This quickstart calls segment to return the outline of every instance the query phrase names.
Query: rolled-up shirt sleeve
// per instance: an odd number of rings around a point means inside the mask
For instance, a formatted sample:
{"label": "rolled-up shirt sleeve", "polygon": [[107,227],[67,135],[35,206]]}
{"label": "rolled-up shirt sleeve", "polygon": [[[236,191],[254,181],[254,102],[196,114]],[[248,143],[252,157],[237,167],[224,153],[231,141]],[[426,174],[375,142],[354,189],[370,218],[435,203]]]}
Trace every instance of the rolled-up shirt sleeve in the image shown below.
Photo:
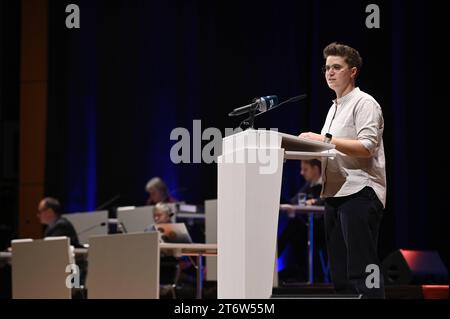
{"label": "rolled-up shirt sleeve", "polygon": [[379,105],[373,100],[366,99],[360,102],[358,106],[355,109],[355,125],[358,139],[369,152],[373,154],[379,146],[381,142],[384,125],[384,122],[381,109]]}

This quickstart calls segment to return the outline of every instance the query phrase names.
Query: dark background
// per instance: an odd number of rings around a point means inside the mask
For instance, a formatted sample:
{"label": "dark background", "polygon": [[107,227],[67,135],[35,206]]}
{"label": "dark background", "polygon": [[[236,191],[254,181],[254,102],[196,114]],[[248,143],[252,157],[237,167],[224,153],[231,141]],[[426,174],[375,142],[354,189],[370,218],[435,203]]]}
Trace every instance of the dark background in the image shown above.
{"label": "dark background", "polygon": [[[117,205],[143,205],[146,199],[145,184],[150,177],[157,175],[166,181],[174,196],[190,203],[202,204],[204,199],[217,198],[216,164],[172,164],[169,155],[173,143],[169,137],[173,127],[185,127],[192,133],[193,119],[201,120],[202,129],[215,126],[224,133],[225,127],[236,127],[241,120],[226,116],[233,108],[246,104],[254,97],[275,94],[282,100],[303,93],[309,94],[308,100],[284,106],[257,119],[256,127],[273,128],[292,134],[308,131],[319,132],[334,95],[324,82],[322,50],[329,42],[337,41],[358,48],[364,63],[357,85],[380,103],[385,119],[384,141],[386,154],[388,191],[386,212],[381,231],[380,252],[382,258],[397,248],[437,249],[448,266],[448,42],[448,3],[444,1],[261,1],[73,1],[51,0],[49,20],[49,94],[46,163],[46,194],[60,198],[68,212],[92,210],[120,193]],[[20,9],[18,1],[0,0],[0,101],[1,199],[0,224],[4,232],[14,232],[17,225],[17,192],[19,105]],[[298,162],[285,163],[282,193],[283,202],[291,197],[301,185]],[[67,29],[65,8],[68,3],[77,3],[81,11],[81,29]],[[371,2],[380,6],[381,29],[369,29],[365,27],[366,7]]]}

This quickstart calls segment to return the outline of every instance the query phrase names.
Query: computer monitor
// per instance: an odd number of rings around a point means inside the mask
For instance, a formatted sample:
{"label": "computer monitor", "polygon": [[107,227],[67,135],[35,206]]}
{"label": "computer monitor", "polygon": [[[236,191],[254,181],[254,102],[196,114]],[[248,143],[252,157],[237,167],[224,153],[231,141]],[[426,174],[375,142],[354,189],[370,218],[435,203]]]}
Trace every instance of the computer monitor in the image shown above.
{"label": "computer monitor", "polygon": [[153,219],[153,210],[154,206],[144,206],[140,207],[124,207],[118,208],[117,213],[117,218],[123,225],[128,233],[142,232],[146,229],[144,228],[151,223]]}
{"label": "computer monitor", "polygon": [[[155,206],[143,206],[137,207],[131,206],[129,207],[119,207],[117,211],[117,218],[123,225],[128,233],[141,232],[147,232],[154,222],[153,213]],[[175,204],[168,204],[169,207],[173,212],[175,208]]]}
{"label": "computer monitor", "polygon": [[64,214],[61,216],[64,217],[70,221],[74,227],[78,237],[80,244],[87,244],[90,236],[97,235],[108,235],[108,213],[107,209],[102,211],[85,212]]}

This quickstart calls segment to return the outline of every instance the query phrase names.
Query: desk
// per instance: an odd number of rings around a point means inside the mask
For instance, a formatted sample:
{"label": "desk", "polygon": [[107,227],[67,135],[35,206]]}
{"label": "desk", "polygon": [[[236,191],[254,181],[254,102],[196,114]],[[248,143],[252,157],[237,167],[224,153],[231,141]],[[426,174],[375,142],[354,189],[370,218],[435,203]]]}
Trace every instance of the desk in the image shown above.
{"label": "desk", "polygon": [[175,254],[186,256],[196,256],[197,265],[196,266],[196,299],[202,299],[203,279],[203,273],[202,256],[217,256],[217,244],[196,244],[174,243],[160,243],[160,250],[170,250],[175,251]]}
{"label": "desk", "polygon": [[[202,299],[203,279],[203,271],[202,256],[217,256],[217,244],[181,243],[160,243],[160,250],[167,251],[174,251],[174,254],[180,256],[196,256],[196,260],[197,264],[195,268],[196,268],[196,299]],[[88,255],[88,249],[86,248],[75,248],[75,255]]]}
{"label": "desk", "polygon": [[307,230],[308,228],[308,241],[307,245],[308,253],[308,284],[314,284],[314,222],[314,215],[323,215],[325,212],[325,206],[314,206],[282,204],[280,207],[281,212],[307,215],[308,217]]}
{"label": "desk", "polygon": [[[202,256],[217,256],[217,244],[201,244],[195,243],[191,244],[187,243],[160,243],[160,250],[166,250],[174,251],[176,255],[181,256],[196,256],[197,265],[196,266],[196,299],[202,299],[203,279],[203,273]],[[5,261],[5,263],[10,262],[12,256],[12,252],[0,252],[0,264]],[[80,256],[88,256],[88,248],[75,248],[75,255]]]}

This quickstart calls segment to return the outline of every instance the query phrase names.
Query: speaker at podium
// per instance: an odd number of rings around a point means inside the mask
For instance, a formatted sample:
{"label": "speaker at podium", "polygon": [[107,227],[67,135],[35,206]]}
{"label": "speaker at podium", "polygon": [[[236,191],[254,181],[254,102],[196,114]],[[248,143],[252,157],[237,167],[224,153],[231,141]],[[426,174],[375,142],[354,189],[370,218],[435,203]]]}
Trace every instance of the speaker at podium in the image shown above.
{"label": "speaker at podium", "polygon": [[448,271],[441,259],[437,251],[426,251],[399,249],[385,258],[382,264],[382,268],[386,284],[395,285],[428,284],[448,284]]}

